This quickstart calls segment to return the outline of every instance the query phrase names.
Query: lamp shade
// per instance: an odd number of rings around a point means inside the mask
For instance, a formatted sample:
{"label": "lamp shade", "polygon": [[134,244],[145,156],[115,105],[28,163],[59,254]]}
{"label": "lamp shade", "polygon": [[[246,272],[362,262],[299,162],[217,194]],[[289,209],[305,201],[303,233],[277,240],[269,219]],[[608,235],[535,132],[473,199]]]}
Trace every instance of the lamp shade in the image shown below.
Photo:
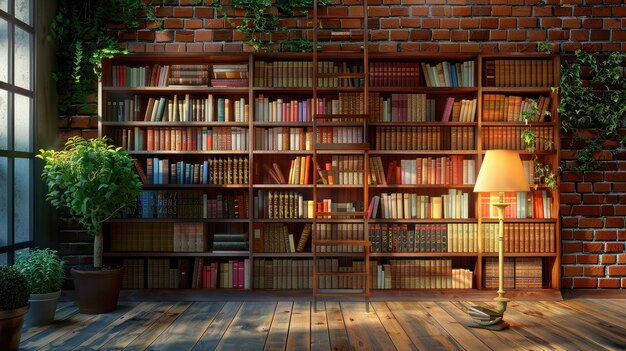
{"label": "lamp shade", "polygon": [[518,152],[513,150],[488,150],[485,154],[474,188],[474,192],[508,192],[529,191],[530,186]]}

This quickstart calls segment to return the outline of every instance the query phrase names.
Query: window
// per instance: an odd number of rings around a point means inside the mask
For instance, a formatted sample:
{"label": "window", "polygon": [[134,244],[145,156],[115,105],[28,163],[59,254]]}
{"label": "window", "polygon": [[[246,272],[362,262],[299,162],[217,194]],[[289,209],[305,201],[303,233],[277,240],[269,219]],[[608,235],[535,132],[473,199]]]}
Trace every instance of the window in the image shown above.
{"label": "window", "polygon": [[0,265],[12,264],[16,252],[33,245],[33,221],[34,195],[33,162],[35,154],[34,145],[34,85],[34,39],[35,33],[33,23],[34,0],[0,0]]}

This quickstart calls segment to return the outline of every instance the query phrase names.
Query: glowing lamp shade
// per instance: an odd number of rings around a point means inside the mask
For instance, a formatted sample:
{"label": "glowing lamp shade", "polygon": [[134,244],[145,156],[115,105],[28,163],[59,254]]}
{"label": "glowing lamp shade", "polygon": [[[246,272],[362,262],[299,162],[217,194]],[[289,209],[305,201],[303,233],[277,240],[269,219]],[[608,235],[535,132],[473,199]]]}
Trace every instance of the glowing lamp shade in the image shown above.
{"label": "glowing lamp shade", "polygon": [[529,191],[530,186],[527,180],[526,173],[524,169],[518,152],[513,150],[488,150],[485,154],[474,188],[474,192],[508,192]]}

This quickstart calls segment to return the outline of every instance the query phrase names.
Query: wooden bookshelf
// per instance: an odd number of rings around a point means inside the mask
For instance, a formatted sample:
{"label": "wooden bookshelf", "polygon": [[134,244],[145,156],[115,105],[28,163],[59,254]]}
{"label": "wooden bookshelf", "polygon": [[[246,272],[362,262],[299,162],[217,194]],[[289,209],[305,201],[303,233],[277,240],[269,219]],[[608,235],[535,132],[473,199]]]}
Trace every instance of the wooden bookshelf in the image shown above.
{"label": "wooden bookshelf", "polygon": [[[318,259],[312,248],[312,232],[301,251],[294,251],[307,228],[320,224],[343,228],[358,223],[367,237],[379,226],[399,227],[397,232],[417,240],[442,240],[453,229],[474,227],[472,250],[439,252],[395,250],[383,253],[376,242],[368,243],[370,287],[381,292],[417,288],[422,275],[438,270],[435,289],[448,289],[452,276],[463,275],[463,285],[453,284],[455,288],[485,290],[485,282],[493,279],[488,261],[496,256],[492,247],[485,247],[486,229],[498,222],[485,213],[489,202],[471,190],[486,150],[500,142],[504,147],[517,149],[523,161],[547,163],[556,173],[559,163],[558,95],[550,88],[559,84],[559,56],[543,54],[439,54],[369,53],[363,62],[363,55],[318,52],[315,61],[312,54],[141,54],[120,56],[104,61],[101,85],[99,135],[112,137],[115,144],[126,148],[148,173],[148,160],[167,160],[169,179],[145,184],[144,191],[154,197],[125,218],[111,220],[105,227],[105,258],[112,262],[132,261],[135,274],[143,262],[142,278],[133,280],[132,287],[147,286],[148,260],[167,259],[171,273],[188,276],[177,281],[182,288],[201,288],[204,265],[236,279],[238,288],[313,289],[313,261]],[[534,285],[550,293],[559,289],[561,244],[558,193],[541,184],[526,197],[526,204],[536,201],[530,194],[541,194],[543,217],[505,218],[505,224],[524,229],[527,236],[513,234],[511,240],[518,240],[516,252],[505,252],[505,257],[519,260],[518,271],[533,272]],[[130,232],[134,227],[143,240],[161,241],[175,223],[200,223],[209,249],[199,252],[112,250],[113,229],[127,226]],[[119,86],[121,75],[113,79],[114,67],[151,67],[158,65],[206,65],[208,81],[205,86]],[[509,116],[515,104],[492,104],[491,95],[503,101],[550,99],[544,109],[551,112],[528,124],[514,118],[501,121],[499,115]],[[505,144],[507,140],[519,139],[519,132],[527,127],[543,129],[554,142],[551,149],[540,147],[532,153],[522,149],[518,143]],[[180,151],[165,141],[162,148],[147,148],[147,130],[158,131],[160,137],[192,127],[190,147]],[[349,168],[342,177],[362,177],[362,184],[322,184],[322,178],[329,176],[324,164],[338,161],[360,163],[359,170]],[[362,128],[363,142],[317,142],[322,128]],[[336,203],[358,203],[351,218],[329,218],[315,206],[326,197]],[[247,69],[245,87],[210,87],[212,68],[217,65],[239,79],[245,75],[237,69]],[[282,226],[284,252],[267,252],[257,246],[274,224]],[[408,216],[382,217],[382,194],[402,198],[401,209],[408,200]],[[452,82],[437,85],[426,78],[424,66],[436,74],[439,66],[465,70]],[[194,99],[196,115],[187,120],[172,116],[174,97]],[[225,250],[212,251],[215,234],[238,234],[242,251]],[[350,103],[357,92],[367,94],[365,113],[329,112],[339,104]],[[433,210],[444,197],[464,201],[461,211],[453,215],[442,209],[440,218],[432,218]],[[168,101],[166,118],[145,120],[149,99]],[[238,120],[230,108],[231,117],[218,121],[217,99],[228,99],[232,109],[238,100]],[[223,128],[233,131],[217,149],[201,141],[209,133],[225,133]],[[541,237],[551,249],[530,249],[529,239],[535,228],[541,228]],[[263,146],[259,137],[273,132],[274,143],[298,144],[301,149]],[[172,165],[186,163],[188,179],[173,182]],[[382,178],[372,184],[370,179],[376,172],[369,161],[379,157]],[[224,169],[221,174],[204,173],[204,166],[211,160]],[[380,197],[376,217],[368,216],[369,205],[375,195]],[[419,197],[430,204],[418,215],[411,212]],[[431,225],[438,228],[427,238],[414,233]],[[465,173],[465,181],[450,181],[452,169]],[[466,100],[464,120],[460,120],[459,101]],[[315,114],[312,103],[314,98],[324,102]],[[452,104],[449,118],[442,122],[447,103]],[[346,268],[344,260],[322,262]],[[175,200],[167,211],[176,213],[160,213],[158,209]],[[282,173],[285,183],[275,181],[276,168]],[[318,65],[317,84],[313,84],[314,61]],[[306,161],[310,162],[295,170],[296,158]],[[176,215],[184,212],[187,205],[196,216]],[[319,259],[331,259],[329,253],[320,252]],[[237,147],[232,141],[235,132],[240,134]],[[417,181],[418,159],[423,178]],[[361,255],[352,252],[350,258],[355,260]],[[209,120],[209,104],[214,109]],[[133,101],[132,111],[125,103]],[[281,280],[276,285],[271,275]]]}

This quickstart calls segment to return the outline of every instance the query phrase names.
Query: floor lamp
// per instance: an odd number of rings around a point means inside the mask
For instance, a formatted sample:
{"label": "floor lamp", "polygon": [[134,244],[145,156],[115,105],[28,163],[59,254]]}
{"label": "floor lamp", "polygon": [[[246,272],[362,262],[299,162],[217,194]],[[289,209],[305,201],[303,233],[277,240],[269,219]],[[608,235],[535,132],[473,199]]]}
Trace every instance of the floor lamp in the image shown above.
{"label": "floor lamp", "polygon": [[504,284],[503,232],[504,210],[509,204],[504,202],[504,192],[514,192],[529,191],[529,183],[518,152],[513,150],[488,150],[485,154],[474,188],[474,192],[481,193],[488,193],[495,192],[499,193],[499,201],[491,204],[497,209],[498,221],[498,295],[494,300],[497,304],[495,310],[477,306],[471,307],[468,312],[475,322],[475,327],[481,327],[493,330],[501,330],[507,328],[508,324],[502,319],[509,300],[505,297]]}

